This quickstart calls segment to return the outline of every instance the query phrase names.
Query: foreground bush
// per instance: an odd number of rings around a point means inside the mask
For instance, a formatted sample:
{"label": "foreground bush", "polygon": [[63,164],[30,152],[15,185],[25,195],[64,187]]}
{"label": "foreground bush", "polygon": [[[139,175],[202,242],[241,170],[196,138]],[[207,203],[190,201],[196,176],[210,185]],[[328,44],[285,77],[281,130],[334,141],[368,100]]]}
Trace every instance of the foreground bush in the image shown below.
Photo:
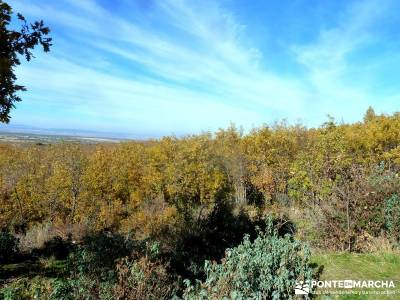
{"label": "foreground bush", "polygon": [[395,194],[394,193],[391,197],[386,200],[385,217],[386,228],[388,232],[390,238],[397,244],[399,244],[400,240],[400,199],[399,195]]}
{"label": "foreground bush", "polygon": [[132,260],[125,258],[118,261],[116,268],[116,279],[101,280],[99,277],[81,274],[64,278],[50,279],[38,276],[32,279],[28,278],[17,280],[0,288],[0,300],[28,300],[32,299],[55,300],[105,300],[120,299],[131,300],[154,299],[172,299],[173,295],[178,285],[168,273],[165,265],[161,261],[152,262],[147,257],[143,257],[137,260]]}
{"label": "foreground bush", "polygon": [[292,299],[294,296],[294,287],[297,281],[302,281],[311,280],[312,272],[310,265],[310,254],[308,248],[304,245],[287,235],[283,238],[279,237],[277,231],[273,229],[272,221],[268,220],[266,232],[260,232],[258,237],[251,243],[249,236],[245,236],[244,240],[238,247],[226,250],[226,255],[220,264],[214,262],[206,261],[205,266],[206,274],[206,278],[204,282],[198,281],[194,286],[188,281],[186,281],[187,287],[184,294],[184,299]]}
{"label": "foreground bush", "polygon": [[85,237],[82,244],[76,247],[68,258],[68,267],[73,273],[80,276],[82,274],[100,278],[103,280],[108,280],[109,278],[114,276],[115,264],[117,259],[130,255],[133,249],[132,241],[118,234],[102,233],[99,233],[91,235]]}
{"label": "foreground bush", "polygon": [[132,262],[127,259],[122,259],[117,265],[117,273],[118,279],[113,288],[113,294],[115,299],[139,300],[140,299],[171,299],[177,287],[177,283],[173,281],[172,276],[168,274],[166,266],[160,262],[152,262],[146,257],[144,257]]}
{"label": "foreground bush", "polygon": [[106,299],[108,300],[115,299],[112,294],[112,285],[108,282],[102,282],[84,275],[83,275],[78,278],[68,278],[50,279],[38,276],[34,278],[23,278],[12,282],[0,288],[0,300],[30,300],[34,299],[47,300],[89,300]]}

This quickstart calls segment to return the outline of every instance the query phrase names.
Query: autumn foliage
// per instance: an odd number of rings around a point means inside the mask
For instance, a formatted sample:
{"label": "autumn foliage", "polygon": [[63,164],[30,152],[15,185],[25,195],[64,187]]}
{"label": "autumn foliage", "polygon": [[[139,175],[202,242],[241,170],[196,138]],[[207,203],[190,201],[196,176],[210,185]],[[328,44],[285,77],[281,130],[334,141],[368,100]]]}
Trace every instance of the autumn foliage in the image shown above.
{"label": "autumn foliage", "polygon": [[307,129],[299,124],[295,126],[279,123],[274,126],[255,129],[246,134],[232,126],[225,130],[180,138],[166,137],[159,140],[113,144],[88,145],[69,143],[59,143],[51,145],[22,145],[4,144],[0,145],[0,227],[18,233],[24,232],[36,224],[46,222],[63,227],[65,235],[72,234],[78,223],[90,231],[110,230],[134,234],[137,238],[162,237],[164,232],[190,221],[197,222],[208,217],[221,201],[228,201],[238,210],[244,210],[253,218],[270,213],[290,216],[301,221],[297,226],[299,234],[319,246],[324,246],[323,235],[328,234],[336,240],[329,247],[351,249],[360,235],[378,236],[384,232],[386,200],[399,191],[398,171],[400,160],[400,115],[376,115],[369,110],[363,122],[352,124],[337,124],[331,119],[319,128]]}

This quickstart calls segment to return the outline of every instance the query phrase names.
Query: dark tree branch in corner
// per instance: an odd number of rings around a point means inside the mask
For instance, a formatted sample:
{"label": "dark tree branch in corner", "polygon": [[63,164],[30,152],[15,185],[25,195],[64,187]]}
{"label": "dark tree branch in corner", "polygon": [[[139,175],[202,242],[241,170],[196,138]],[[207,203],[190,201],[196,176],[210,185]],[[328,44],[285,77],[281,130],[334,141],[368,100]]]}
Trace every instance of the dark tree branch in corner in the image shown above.
{"label": "dark tree branch in corner", "polygon": [[20,31],[15,31],[8,28],[10,24],[13,11],[10,5],[0,0],[0,122],[7,123],[10,121],[10,110],[15,107],[15,102],[21,101],[21,98],[16,94],[21,91],[26,91],[26,87],[16,84],[17,78],[15,74],[15,67],[21,64],[18,55],[23,55],[28,62],[34,57],[32,51],[36,46],[40,44],[45,52],[50,51],[51,43],[52,39],[46,36],[50,33],[50,29],[44,25],[44,21],[38,21],[28,24],[24,16],[18,13],[17,16],[22,23]]}

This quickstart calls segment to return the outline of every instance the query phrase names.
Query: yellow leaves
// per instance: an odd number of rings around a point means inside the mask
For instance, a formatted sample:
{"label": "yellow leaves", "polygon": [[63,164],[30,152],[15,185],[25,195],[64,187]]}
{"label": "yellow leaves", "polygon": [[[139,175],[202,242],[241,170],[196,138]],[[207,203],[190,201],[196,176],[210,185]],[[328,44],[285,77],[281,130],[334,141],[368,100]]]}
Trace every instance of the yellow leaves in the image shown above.
{"label": "yellow leaves", "polygon": [[123,206],[121,201],[119,200],[108,201],[103,201],[99,203],[98,204],[99,208],[99,212],[96,219],[96,229],[101,230],[99,229],[108,228],[118,228],[121,220],[121,213],[123,210]]}
{"label": "yellow leaves", "polygon": [[277,195],[284,194],[304,202],[331,193],[331,187],[340,174],[344,173],[354,164],[365,165],[376,164],[383,160],[389,162],[391,166],[400,166],[400,113],[392,116],[378,116],[368,117],[368,122],[347,125],[329,124],[323,128],[307,129],[299,125],[293,126],[282,123],[253,130],[247,135],[233,126],[212,134],[208,133],[181,138],[171,137],[145,142],[130,142],[117,144],[89,145],[62,143],[39,147],[32,145],[18,146],[0,145],[0,224],[24,220],[28,223],[55,218],[72,222],[94,222],[98,228],[108,226],[140,229],[144,236],[152,234],[169,222],[176,222],[177,214],[175,207],[194,211],[200,208],[206,210],[213,207],[221,195],[237,202],[246,202],[252,193],[259,203],[273,202]]}
{"label": "yellow leaves", "polygon": [[390,150],[391,151],[386,152],[383,154],[383,158],[396,164],[398,165],[396,166],[400,166],[400,145],[395,148]]}
{"label": "yellow leaves", "polygon": [[266,199],[266,200],[270,200],[271,199],[273,194],[276,192],[276,188],[275,181],[272,169],[267,166],[263,166],[260,170],[257,174],[257,175],[251,177],[251,181],[255,187],[261,191]]}
{"label": "yellow leaves", "polygon": [[156,236],[168,227],[173,226],[178,222],[178,214],[176,208],[172,206],[166,204],[160,199],[155,199],[149,203],[142,204],[141,208],[122,221],[122,227],[121,229],[125,232],[134,232],[137,239],[143,239]]}
{"label": "yellow leaves", "polygon": [[[214,154],[212,146],[212,141],[210,135],[201,135],[194,137],[188,137],[183,139],[173,147],[175,150],[174,156],[163,162],[164,167],[160,172],[162,176],[164,185],[169,195],[173,198],[178,195],[185,195],[188,201],[198,198],[202,204],[211,202],[224,180],[224,175],[222,171],[213,159]],[[168,147],[171,149],[171,140]]]}

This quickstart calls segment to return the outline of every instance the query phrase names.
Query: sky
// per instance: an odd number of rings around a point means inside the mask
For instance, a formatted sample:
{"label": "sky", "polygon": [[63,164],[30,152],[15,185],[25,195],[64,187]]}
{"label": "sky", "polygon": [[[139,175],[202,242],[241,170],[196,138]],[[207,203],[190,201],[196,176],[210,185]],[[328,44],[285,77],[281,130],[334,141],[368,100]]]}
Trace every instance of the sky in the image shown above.
{"label": "sky", "polygon": [[285,119],[290,123],[301,123],[309,127],[318,126],[327,120],[328,113],[341,123],[361,121],[364,113],[370,105],[379,113],[392,113],[400,110],[400,13],[400,2],[395,0],[336,1],[320,0],[216,0],[212,1],[174,0],[7,0],[16,12],[20,12],[30,20],[43,19],[50,28],[54,45],[48,54],[35,50],[35,59],[16,68],[18,82],[29,89],[21,95],[23,99],[12,112],[10,126],[27,126],[51,129],[62,129],[101,132],[132,137],[158,137],[171,134],[182,135],[226,128],[233,122],[246,130]]}

